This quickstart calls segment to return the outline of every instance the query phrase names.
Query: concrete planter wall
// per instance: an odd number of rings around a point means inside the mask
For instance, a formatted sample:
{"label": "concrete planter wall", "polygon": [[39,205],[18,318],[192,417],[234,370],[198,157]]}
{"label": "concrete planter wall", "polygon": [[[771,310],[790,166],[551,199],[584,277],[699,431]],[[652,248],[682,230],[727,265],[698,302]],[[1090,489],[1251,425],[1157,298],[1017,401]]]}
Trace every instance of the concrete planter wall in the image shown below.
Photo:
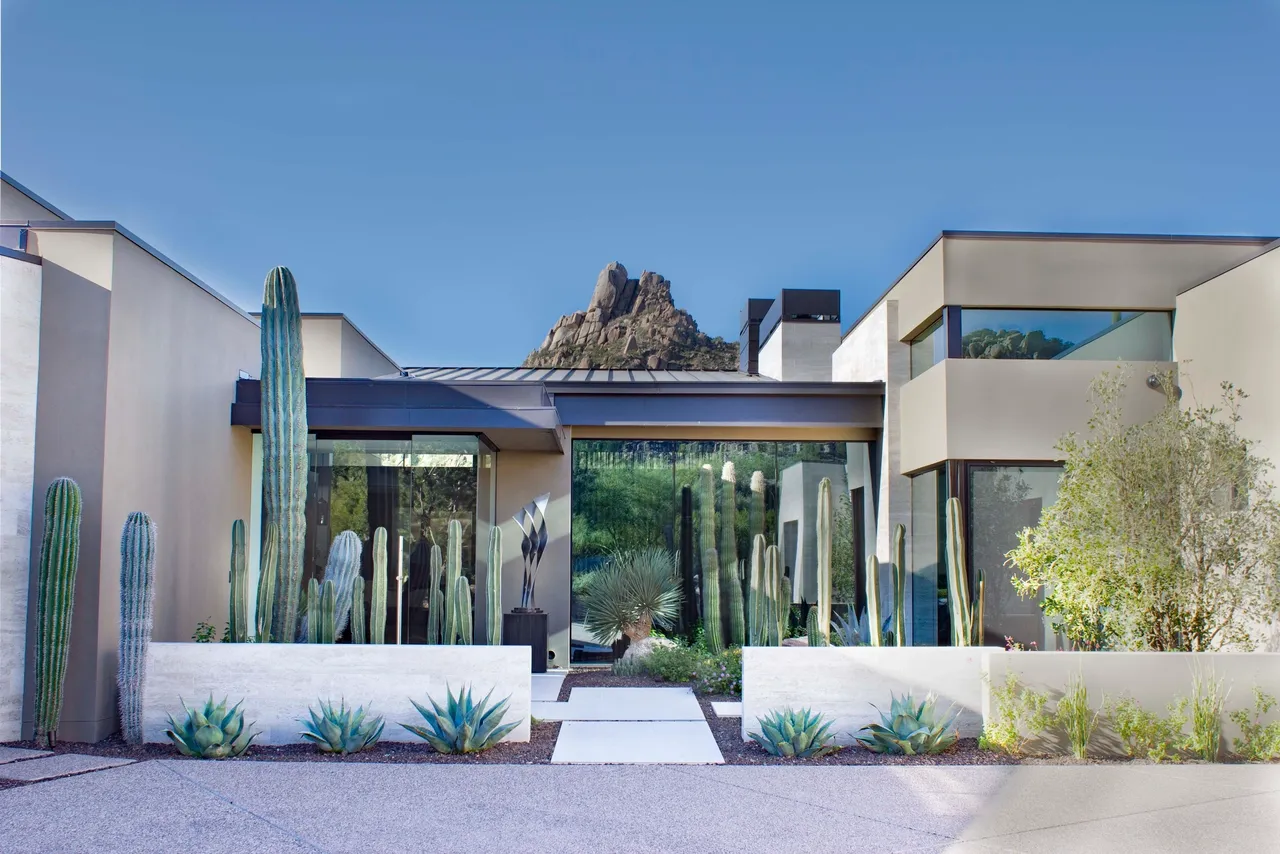
{"label": "concrete planter wall", "polygon": [[254,744],[300,743],[298,720],[307,716],[307,708],[319,698],[336,702],[344,697],[349,705],[363,705],[386,718],[383,740],[415,742],[421,740],[398,724],[422,722],[409,697],[425,705],[428,694],[443,701],[447,684],[456,691],[468,682],[481,697],[493,687],[495,699],[511,697],[506,719],[522,722],[504,741],[528,742],[530,736],[531,684],[530,647],[498,646],[238,644],[152,643],[148,651],[146,688],[143,700],[144,735],[147,742],[169,742],[163,733],[170,713],[179,721],[183,712],[180,698],[192,706],[212,694],[215,699],[243,700],[246,716],[262,733]]}
{"label": "concrete planter wall", "polygon": [[[1001,687],[1010,673],[1016,674],[1020,683],[1049,695],[1051,711],[1075,674],[1082,674],[1092,708],[1101,708],[1106,700],[1131,696],[1145,709],[1165,716],[1168,705],[1179,697],[1191,695],[1195,670],[1222,682],[1229,692],[1224,713],[1223,747],[1228,750],[1240,731],[1226,716],[1231,710],[1253,707],[1253,688],[1255,684],[1271,695],[1280,697],[1280,653],[1075,652],[1008,652],[993,650],[986,653],[985,669],[991,678],[982,684],[984,716],[992,713],[991,686]],[[1104,716],[1089,749],[1092,755],[1121,757],[1124,748]],[[1030,744],[1030,750],[1059,753],[1067,750],[1060,734],[1051,730]]]}
{"label": "concrete planter wall", "polygon": [[858,647],[852,648],[750,647],[743,650],[743,739],[750,730],[758,730],[757,720],[777,707],[810,708],[833,719],[837,743],[850,744],[860,727],[881,720],[875,706],[887,711],[892,695],[911,691],[920,699],[932,691],[944,707],[954,702],[961,711],[957,723],[961,736],[974,738],[981,732],[983,688],[981,648],[918,647]]}

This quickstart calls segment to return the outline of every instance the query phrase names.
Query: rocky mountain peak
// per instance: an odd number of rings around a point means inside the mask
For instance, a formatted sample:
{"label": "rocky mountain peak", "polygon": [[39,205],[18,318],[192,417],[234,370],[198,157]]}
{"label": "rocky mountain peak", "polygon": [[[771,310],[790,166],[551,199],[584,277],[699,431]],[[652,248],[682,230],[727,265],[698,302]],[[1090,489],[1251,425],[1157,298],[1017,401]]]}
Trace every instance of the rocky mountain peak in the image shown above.
{"label": "rocky mountain peak", "polygon": [[629,278],[626,268],[619,262],[611,262],[599,274],[587,309],[563,316],[552,328],[541,345],[524,362],[524,367],[641,369],[734,370],[737,366],[737,344],[703,334],[689,313],[675,306],[671,295],[671,283],[658,273],[643,271],[638,279]]}

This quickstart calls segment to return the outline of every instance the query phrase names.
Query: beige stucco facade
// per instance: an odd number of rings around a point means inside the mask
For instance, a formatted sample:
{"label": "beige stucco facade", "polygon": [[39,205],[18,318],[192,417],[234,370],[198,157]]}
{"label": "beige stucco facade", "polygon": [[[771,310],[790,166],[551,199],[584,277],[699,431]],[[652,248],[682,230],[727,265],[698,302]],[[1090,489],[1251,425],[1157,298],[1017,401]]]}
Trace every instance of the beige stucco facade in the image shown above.
{"label": "beige stucco facade", "polygon": [[374,378],[398,373],[400,367],[367,338],[344,314],[304,314],[302,320],[304,371],[309,378]]}

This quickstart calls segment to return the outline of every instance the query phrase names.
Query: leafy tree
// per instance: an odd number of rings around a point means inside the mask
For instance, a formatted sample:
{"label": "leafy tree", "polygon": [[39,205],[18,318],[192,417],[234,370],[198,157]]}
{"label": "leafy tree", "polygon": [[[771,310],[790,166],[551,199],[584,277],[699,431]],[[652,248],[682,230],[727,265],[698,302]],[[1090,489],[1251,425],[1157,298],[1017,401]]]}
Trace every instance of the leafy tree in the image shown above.
{"label": "leafy tree", "polygon": [[1266,475],[1271,465],[1254,453],[1254,443],[1237,433],[1243,392],[1224,382],[1219,406],[1183,408],[1172,374],[1157,375],[1156,387],[1166,398],[1158,414],[1136,425],[1121,412],[1124,373],[1102,374],[1093,384],[1094,409],[1087,435],[1068,434],[1057,446],[1066,462],[1056,502],[1043,513],[1039,526],[1021,531],[1018,546],[1007,555],[1016,570],[1013,583],[1023,595],[1045,594],[1042,607],[1060,630],[1079,647],[1194,651],[1256,646],[1259,631],[1280,612],[1280,580],[1276,560],[1280,552],[1280,509]]}

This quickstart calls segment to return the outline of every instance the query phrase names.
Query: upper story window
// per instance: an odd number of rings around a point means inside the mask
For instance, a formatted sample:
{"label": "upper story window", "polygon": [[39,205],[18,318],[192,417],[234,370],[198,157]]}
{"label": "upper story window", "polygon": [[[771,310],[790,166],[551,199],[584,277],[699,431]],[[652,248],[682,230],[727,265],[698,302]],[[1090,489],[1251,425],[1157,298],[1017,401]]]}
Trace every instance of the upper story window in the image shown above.
{"label": "upper story window", "polygon": [[946,337],[943,317],[939,317],[919,334],[910,344],[910,375],[913,380],[930,367],[947,357]]}
{"label": "upper story window", "polygon": [[1063,359],[1119,361],[1169,361],[1172,357],[1172,326],[1170,313],[1099,310],[983,309],[966,309],[960,312],[959,358],[1005,359]]}

